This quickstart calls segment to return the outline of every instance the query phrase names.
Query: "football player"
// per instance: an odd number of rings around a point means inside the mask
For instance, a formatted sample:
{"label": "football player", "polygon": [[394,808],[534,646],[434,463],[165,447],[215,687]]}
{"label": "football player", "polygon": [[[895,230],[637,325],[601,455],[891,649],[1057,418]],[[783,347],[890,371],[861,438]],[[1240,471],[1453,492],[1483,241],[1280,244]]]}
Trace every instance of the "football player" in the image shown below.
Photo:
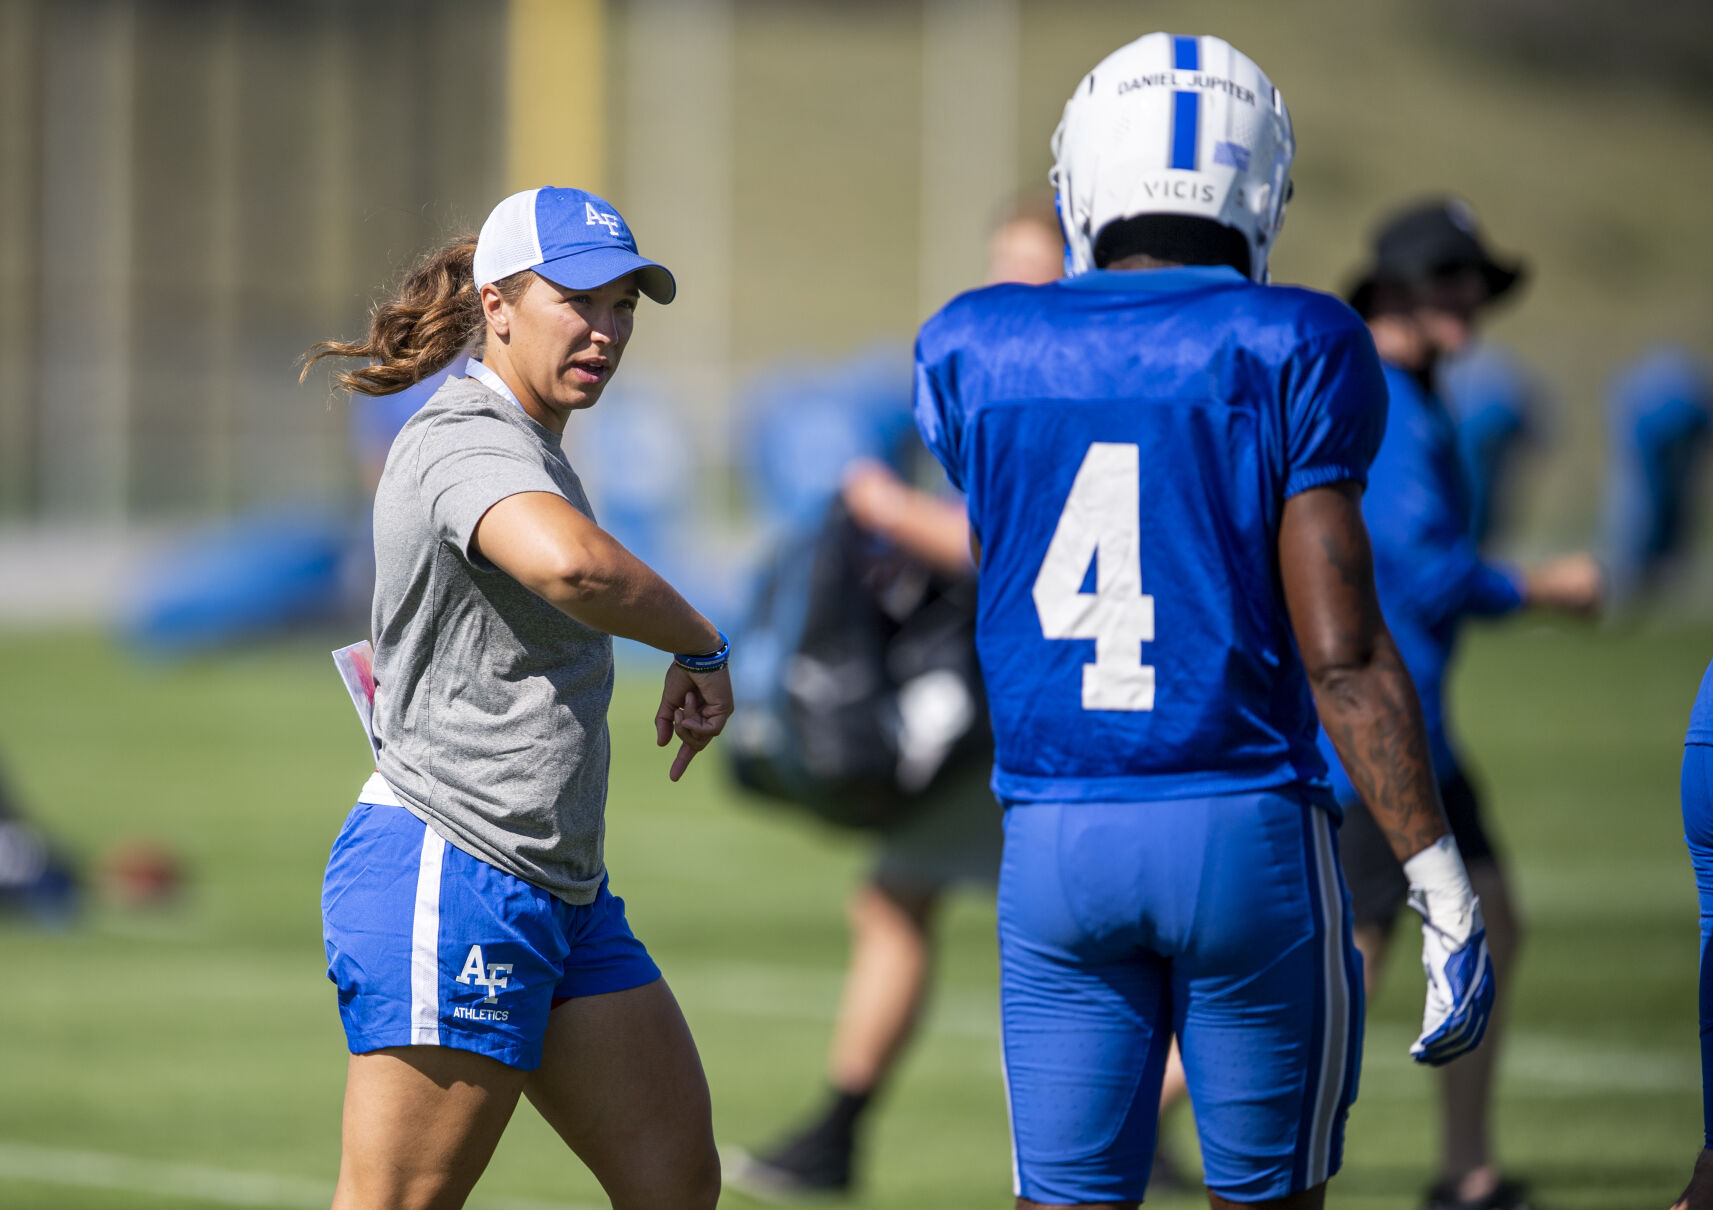
{"label": "football player", "polygon": [[1316,743],[1317,711],[1405,869],[1423,925],[1429,998],[1415,1058],[1441,1064],[1478,1043],[1494,991],[1480,911],[1441,809],[1416,695],[1378,609],[1360,496],[1385,424],[1385,381],[1367,328],[1343,302],[1312,291],[1264,285],[1288,196],[1295,139],[1282,97],[1254,62],[1220,39],[1154,33],[1117,50],[1080,81],[1054,137],[1056,187],[1071,276],[1052,286],[993,286],[957,298],[924,326],[917,344],[917,415],[924,438],[967,499],[980,576],[978,642],[996,736],[995,792],[1007,809],[999,895],[1004,1059],[1011,1107],[1018,1206],[1135,1206],[1147,1187],[1167,1043],[1179,1036],[1213,1202],[1315,1208],[1341,1159],[1343,1121],[1356,1090],[1363,1000],[1348,899],[1336,857],[1337,808]]}

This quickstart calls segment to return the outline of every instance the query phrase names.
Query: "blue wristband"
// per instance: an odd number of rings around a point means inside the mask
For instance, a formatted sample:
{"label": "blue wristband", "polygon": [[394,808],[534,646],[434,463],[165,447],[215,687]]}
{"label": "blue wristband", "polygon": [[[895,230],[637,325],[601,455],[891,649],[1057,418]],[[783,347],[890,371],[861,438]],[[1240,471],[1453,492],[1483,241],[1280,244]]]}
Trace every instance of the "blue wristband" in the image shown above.
{"label": "blue wristband", "polygon": [[714,652],[700,655],[686,654],[674,654],[673,659],[676,664],[687,671],[694,673],[710,673],[719,671],[725,668],[729,660],[730,646],[727,636],[716,628],[716,632],[721,644]]}

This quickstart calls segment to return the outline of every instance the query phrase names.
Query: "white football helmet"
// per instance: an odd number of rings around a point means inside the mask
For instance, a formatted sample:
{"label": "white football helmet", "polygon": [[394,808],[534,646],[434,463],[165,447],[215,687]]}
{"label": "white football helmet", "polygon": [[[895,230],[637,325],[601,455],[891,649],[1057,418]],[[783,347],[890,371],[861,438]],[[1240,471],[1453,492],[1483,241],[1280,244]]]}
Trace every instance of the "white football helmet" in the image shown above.
{"label": "white football helmet", "polygon": [[1056,161],[1051,174],[1067,245],[1067,273],[1094,269],[1094,246],[1101,229],[1113,221],[1148,214],[1174,214],[1207,218],[1240,231],[1249,245],[1251,278],[1266,282],[1268,254],[1283,222],[1295,145],[1290,118],[1279,92],[1255,63],[1219,37],[1151,33],[1113,52],[1086,76],[1067,103],[1051,144]]}

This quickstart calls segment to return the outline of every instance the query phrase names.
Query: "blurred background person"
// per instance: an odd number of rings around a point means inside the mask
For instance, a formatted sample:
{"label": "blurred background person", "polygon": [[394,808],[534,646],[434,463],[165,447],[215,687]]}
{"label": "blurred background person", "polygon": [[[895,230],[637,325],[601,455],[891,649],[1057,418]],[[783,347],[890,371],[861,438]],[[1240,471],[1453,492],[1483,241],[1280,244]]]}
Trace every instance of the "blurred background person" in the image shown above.
{"label": "blurred background person", "polygon": [[1440,390],[1457,426],[1457,438],[1467,490],[1470,535],[1481,549],[1502,538],[1514,524],[1521,466],[1527,454],[1542,447],[1549,425],[1549,399],[1543,385],[1515,354],[1495,344],[1481,342],[1462,354],[1447,360],[1439,372]]}
{"label": "blurred background person", "polygon": [[[826,1061],[827,1092],[823,1106],[780,1140],[752,1155],[738,1150],[727,1174],[731,1184],[759,1196],[776,1197],[847,1191],[854,1185],[856,1158],[864,1116],[916,1031],[932,980],[935,921],[948,892],[963,882],[991,890],[996,883],[1002,840],[999,808],[987,786],[990,768],[984,766],[959,777],[880,838],[874,865],[847,901],[851,945],[843,992]],[[914,487],[881,461],[865,458],[848,467],[839,492],[843,505],[858,528],[943,574],[974,578],[968,521],[962,501]],[[997,219],[988,241],[988,281],[1040,284],[1057,280],[1063,269],[1064,246],[1051,192],[1022,193]],[[973,594],[967,601],[973,635]]]}
{"label": "blurred background person", "polygon": [[1713,404],[1713,379],[1703,361],[1687,349],[1662,345],[1628,365],[1615,376],[1609,394],[1607,421],[1608,474],[1603,519],[1603,556],[1610,575],[1614,602],[1626,605],[1658,583],[1665,571],[1683,558],[1696,532],[1693,520]]}
{"label": "blurred background person", "polygon": [[[1501,994],[1482,1047],[1446,1067],[1441,1077],[1442,1141],[1440,1176],[1426,1197],[1431,1210],[1519,1210],[1527,1204],[1523,1186],[1503,1178],[1493,1152],[1488,1118],[1511,963],[1520,940],[1520,926],[1505,865],[1483,822],[1480,800],[1451,737],[1444,685],[1461,625],[1467,617],[1502,616],[1528,607],[1588,615],[1599,605],[1602,573],[1592,557],[1577,553],[1525,568],[1482,559],[1471,531],[1468,495],[1454,422],[1439,393],[1437,374],[1443,362],[1468,348],[1480,319],[1524,279],[1524,268],[1493,255],[1481,239],[1473,211],[1463,201],[1434,199],[1414,203],[1390,216],[1377,231],[1371,257],[1349,293],[1350,304],[1366,319],[1385,368],[1389,398],[1386,434],[1371,471],[1362,509],[1371,534],[1379,601],[1420,696],[1445,812],[1481,903]],[[1408,887],[1383,833],[1361,801],[1323,734],[1321,743],[1346,812],[1339,839],[1370,996],[1383,968],[1396,919]]]}
{"label": "blurred background person", "polygon": [[987,244],[988,255],[987,284],[1014,282],[1028,284],[1044,284],[1058,279],[1064,271],[1064,244],[1053,193],[1043,189],[1020,193],[994,222]]}

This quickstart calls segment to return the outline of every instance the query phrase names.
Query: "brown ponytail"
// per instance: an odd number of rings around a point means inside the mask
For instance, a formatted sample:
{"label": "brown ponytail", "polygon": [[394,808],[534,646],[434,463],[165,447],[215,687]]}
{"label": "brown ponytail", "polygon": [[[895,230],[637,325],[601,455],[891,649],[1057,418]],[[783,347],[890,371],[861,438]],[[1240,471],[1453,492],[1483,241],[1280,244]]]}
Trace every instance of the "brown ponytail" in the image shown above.
{"label": "brown ponytail", "polygon": [[[423,257],[405,277],[391,299],[373,307],[368,335],[361,341],[322,340],[308,350],[299,382],[305,379],[314,363],[327,356],[370,358],[373,364],[338,373],[334,381],[348,392],[382,396],[401,390],[440,370],[484,330],[485,317],[472,275],[477,236],[463,233]],[[508,302],[515,302],[528,286],[530,274],[526,270],[495,283]]]}

